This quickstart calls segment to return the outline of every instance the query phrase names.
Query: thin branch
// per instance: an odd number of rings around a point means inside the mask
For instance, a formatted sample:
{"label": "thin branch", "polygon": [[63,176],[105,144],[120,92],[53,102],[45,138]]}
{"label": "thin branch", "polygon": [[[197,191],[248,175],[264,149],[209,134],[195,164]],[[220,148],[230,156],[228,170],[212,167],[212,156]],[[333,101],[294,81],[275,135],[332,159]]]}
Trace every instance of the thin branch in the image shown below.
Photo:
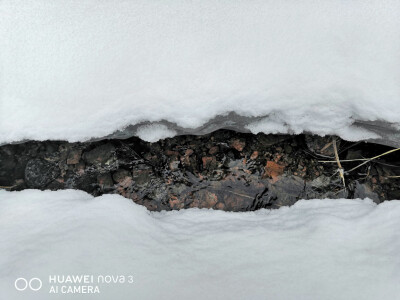
{"label": "thin branch", "polygon": [[16,185],[12,185],[14,186],[0,186],[1,189],[8,189],[16,187]]}
{"label": "thin branch", "polygon": [[346,172],[351,172],[355,170],[369,162],[373,160],[383,156],[394,152],[400,150],[400,148],[395,148],[397,149],[393,149],[384,153],[371,158],[360,164],[352,169]]}
{"label": "thin branch", "polygon": [[[361,159],[357,159],[341,160],[340,162],[348,162],[361,161],[365,161],[370,159],[368,158],[359,158]],[[337,163],[337,161],[335,160],[331,160],[333,161],[319,161],[317,162],[326,163]]]}
{"label": "thin branch", "polygon": [[337,148],[336,137],[333,137],[333,142],[332,140],[335,156],[335,158],[339,169],[338,169],[340,177],[342,180],[344,188],[346,188],[344,174],[344,170],[341,164],[339,157]]}

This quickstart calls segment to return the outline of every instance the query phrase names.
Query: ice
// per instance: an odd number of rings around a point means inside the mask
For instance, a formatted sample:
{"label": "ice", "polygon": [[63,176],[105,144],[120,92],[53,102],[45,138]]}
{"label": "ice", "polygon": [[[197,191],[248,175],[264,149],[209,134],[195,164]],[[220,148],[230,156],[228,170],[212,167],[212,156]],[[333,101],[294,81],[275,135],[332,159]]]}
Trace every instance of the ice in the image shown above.
{"label": "ice", "polygon": [[[269,118],[262,124],[249,120],[247,127],[254,131],[295,133],[309,131],[320,134],[336,134],[354,140],[375,137],[373,133],[356,129],[352,125],[355,120],[381,120],[400,125],[400,2],[396,0],[319,1],[315,0],[289,1],[172,1],[101,1],[35,0],[31,1],[3,0],[0,4],[0,144],[25,139],[60,139],[74,141],[103,137],[128,125],[145,124],[152,122],[166,121],[167,130],[175,130],[167,125],[174,124],[182,128],[200,128],[216,116],[234,112],[243,116]],[[154,135],[151,130],[146,130],[151,140]]]}
{"label": "ice", "polygon": [[[201,209],[194,209],[170,212],[152,213],[129,200],[117,195],[105,195],[95,198],[83,192],[69,190],[53,192],[49,191],[26,190],[21,192],[0,192],[0,299],[7,299],[196,299],[313,299],[317,300],[336,299],[374,299],[391,300],[398,299],[400,274],[400,201],[390,201],[377,205],[369,200],[301,200],[291,207],[283,207],[278,210],[261,210],[256,212],[234,213]],[[76,275],[81,274],[134,275],[134,285],[124,284],[100,285],[100,294],[93,297],[87,295],[49,294],[48,275]],[[14,281],[19,277],[29,278],[36,277],[43,279],[43,288],[36,292],[29,291],[17,292],[14,287]]]}

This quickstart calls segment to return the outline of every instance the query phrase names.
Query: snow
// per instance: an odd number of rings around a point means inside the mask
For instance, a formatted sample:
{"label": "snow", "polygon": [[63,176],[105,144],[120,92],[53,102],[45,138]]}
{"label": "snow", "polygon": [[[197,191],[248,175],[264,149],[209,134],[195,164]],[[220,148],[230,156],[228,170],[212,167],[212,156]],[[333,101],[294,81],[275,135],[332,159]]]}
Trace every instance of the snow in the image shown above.
{"label": "snow", "polygon": [[[153,213],[127,199],[117,195],[105,195],[95,198],[83,192],[70,190],[53,192],[49,191],[27,190],[20,192],[0,192],[0,299],[79,299],[83,298],[104,299],[228,299],[314,299],[318,300],[335,299],[397,299],[400,291],[399,281],[400,277],[400,201],[391,201],[376,205],[370,200],[301,200],[291,207],[283,207],[278,210],[262,210],[255,212],[239,213],[194,209],[170,212]],[[100,294],[95,295],[49,294],[50,285],[47,278],[51,275],[76,275],[81,274],[125,275],[134,274],[134,284],[99,284]],[[37,277],[43,281],[43,288],[36,292],[29,291],[17,292],[14,287],[14,281],[20,277],[28,278]]]}
{"label": "snow", "polygon": [[[297,132],[309,131],[320,134],[336,134],[352,140],[377,137],[374,133],[353,128],[354,120],[383,120],[400,126],[400,2],[396,0],[321,1],[317,0],[249,1],[152,1],[94,0],[80,1],[58,0],[2,0],[0,6],[0,143],[33,139],[63,139],[75,141],[105,136],[126,126],[164,121],[182,128],[200,128],[217,116],[233,112],[250,118],[246,128],[258,132]],[[152,140],[159,134],[159,127],[155,126],[145,134]],[[164,133],[174,130],[165,124]],[[256,117],[268,118],[261,122]]]}
{"label": "snow", "polygon": [[136,132],[136,135],[143,140],[150,142],[155,142],[161,139],[165,139],[166,138],[175,136],[177,134],[176,131],[170,129],[166,126],[162,124],[150,124],[148,125],[144,125],[139,127]]}

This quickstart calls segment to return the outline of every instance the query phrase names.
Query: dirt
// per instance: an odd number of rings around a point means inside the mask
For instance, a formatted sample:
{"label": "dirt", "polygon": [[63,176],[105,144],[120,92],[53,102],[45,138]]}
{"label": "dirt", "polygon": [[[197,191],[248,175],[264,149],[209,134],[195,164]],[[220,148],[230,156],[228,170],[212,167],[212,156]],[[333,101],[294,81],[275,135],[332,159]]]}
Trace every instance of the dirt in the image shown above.
{"label": "dirt", "polygon": [[[71,143],[60,141],[28,142],[20,144],[5,145],[0,147],[0,186],[7,190],[21,190],[29,188],[56,190],[61,189],[81,189],[95,196],[106,194],[119,194],[145,206],[150,210],[171,210],[196,207],[235,211],[245,211],[263,208],[275,208],[293,204],[300,199],[325,198],[370,198],[379,203],[386,200],[400,199],[400,168],[400,151],[376,159],[351,172],[347,172],[364,161],[344,161],[349,160],[369,158],[388,151],[390,147],[368,143],[353,143],[330,136],[324,137],[309,135],[273,135],[242,133],[226,130],[219,130],[210,134],[200,136],[184,135],[166,139],[155,143],[148,143],[134,137],[126,139],[113,139],[82,143]],[[339,157],[344,170],[344,183],[339,175],[332,140],[336,139]]]}

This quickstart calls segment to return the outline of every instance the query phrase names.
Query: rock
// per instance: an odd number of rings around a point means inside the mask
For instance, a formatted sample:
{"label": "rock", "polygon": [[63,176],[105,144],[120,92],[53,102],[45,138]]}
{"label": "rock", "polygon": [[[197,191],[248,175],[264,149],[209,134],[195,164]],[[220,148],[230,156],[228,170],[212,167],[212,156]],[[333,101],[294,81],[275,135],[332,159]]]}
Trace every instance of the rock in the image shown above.
{"label": "rock", "polygon": [[179,170],[179,166],[180,162],[176,160],[174,160],[169,163],[169,167],[171,171],[175,171]]}
{"label": "rock", "polygon": [[184,209],[184,204],[181,199],[174,195],[170,195],[169,204],[170,208],[174,210]]}
{"label": "rock", "polygon": [[133,172],[133,176],[132,176],[134,184],[140,187],[146,187],[151,184],[152,172],[150,169],[140,169],[138,170],[134,170]]}
{"label": "rock", "polygon": [[216,160],[215,157],[202,157],[203,168],[206,170],[208,170],[214,168],[215,168],[216,164]]}
{"label": "rock", "polygon": [[195,152],[191,149],[187,149],[185,152],[185,156],[190,156]]}
{"label": "rock", "polygon": [[99,185],[100,185],[102,189],[112,187],[114,184],[110,173],[105,173],[97,176],[97,181]]}
{"label": "rock", "polygon": [[80,149],[73,149],[68,153],[67,160],[67,164],[70,165],[78,164],[80,160],[82,152],[82,150]]}
{"label": "rock", "polygon": [[290,145],[286,144],[284,150],[285,148],[285,152],[288,154],[291,154],[292,152],[292,147]]}
{"label": "rock", "polygon": [[254,151],[250,157],[251,160],[254,160],[258,158],[259,152],[258,151]]}
{"label": "rock", "polygon": [[85,172],[85,167],[86,167],[84,162],[83,161],[79,161],[79,163],[75,165],[75,172],[80,175],[83,175]]}
{"label": "rock", "polygon": [[230,146],[240,152],[242,152],[245,146],[246,146],[246,142],[244,140],[238,139],[233,139],[230,144]]}
{"label": "rock", "polygon": [[166,152],[165,150],[165,155],[168,156],[173,156],[178,157],[179,155],[180,154],[176,151],[167,150]]}
{"label": "rock", "polygon": [[339,150],[340,144],[340,139],[335,137],[329,136],[323,136],[325,137],[314,135],[306,135],[305,138],[306,143],[309,150],[314,153],[318,155],[320,155],[328,157],[334,157],[335,153],[334,152],[333,142],[333,138],[336,138],[336,143]]}
{"label": "rock", "polygon": [[274,183],[268,185],[268,191],[262,196],[268,199],[269,207],[278,208],[282,206],[287,206],[292,205],[300,199],[308,199],[307,193],[311,192],[311,188],[307,187],[303,179],[299,177],[293,176],[287,177],[282,175],[282,178]]}
{"label": "rock", "polygon": [[55,164],[50,163],[40,159],[31,159],[27,164],[25,170],[25,181],[28,187],[33,188],[43,188],[55,179],[59,175],[60,171]]}
{"label": "rock", "polygon": [[322,175],[313,180],[310,185],[315,188],[323,188],[329,186],[331,182],[329,181],[331,181],[329,177]]}
{"label": "rock", "polygon": [[127,170],[123,169],[119,169],[114,173],[112,177],[115,182],[120,183],[124,181],[127,177],[130,177],[130,172]]}
{"label": "rock", "polygon": [[72,187],[85,191],[89,193],[94,193],[96,196],[98,185],[97,180],[97,176],[94,174],[89,173],[85,173],[81,176],[80,176],[73,180],[72,184]]}
{"label": "rock", "polygon": [[211,155],[213,155],[219,152],[219,148],[218,146],[214,146],[210,148],[209,153]]}
{"label": "rock", "polygon": [[[379,204],[381,202],[382,202],[379,198],[377,194],[373,192],[371,188],[366,184],[360,184],[357,180],[355,183],[354,194],[354,198],[358,198],[363,199],[368,198]],[[400,196],[400,193],[398,193],[396,194]]]}
{"label": "rock", "polygon": [[225,208],[225,204],[220,202],[221,203],[217,203],[215,207],[216,209],[220,210],[224,210]]}
{"label": "rock", "polygon": [[[12,156],[5,155],[1,155],[3,156],[0,156],[0,186],[11,186],[14,180],[15,169],[17,164]],[[19,177],[19,174],[17,174],[17,177]]]}
{"label": "rock", "polygon": [[277,181],[279,176],[281,176],[284,172],[285,167],[273,161],[267,161],[265,168],[265,172],[264,177],[268,177],[272,179],[272,182],[276,182]]}
{"label": "rock", "polygon": [[15,179],[13,190],[17,190],[18,191],[22,190],[27,187],[26,186],[25,181],[22,179],[17,179],[16,181]]}
{"label": "rock", "polygon": [[112,159],[114,155],[116,150],[114,146],[112,144],[108,143],[109,144],[104,144],[97,147],[92,150],[85,153],[84,153],[83,157],[85,161],[89,164],[96,165],[104,165],[109,164]]}
{"label": "rock", "polygon": [[205,208],[211,208],[218,202],[218,198],[216,194],[211,192],[208,192],[207,190],[206,195],[205,204],[206,202]]}

